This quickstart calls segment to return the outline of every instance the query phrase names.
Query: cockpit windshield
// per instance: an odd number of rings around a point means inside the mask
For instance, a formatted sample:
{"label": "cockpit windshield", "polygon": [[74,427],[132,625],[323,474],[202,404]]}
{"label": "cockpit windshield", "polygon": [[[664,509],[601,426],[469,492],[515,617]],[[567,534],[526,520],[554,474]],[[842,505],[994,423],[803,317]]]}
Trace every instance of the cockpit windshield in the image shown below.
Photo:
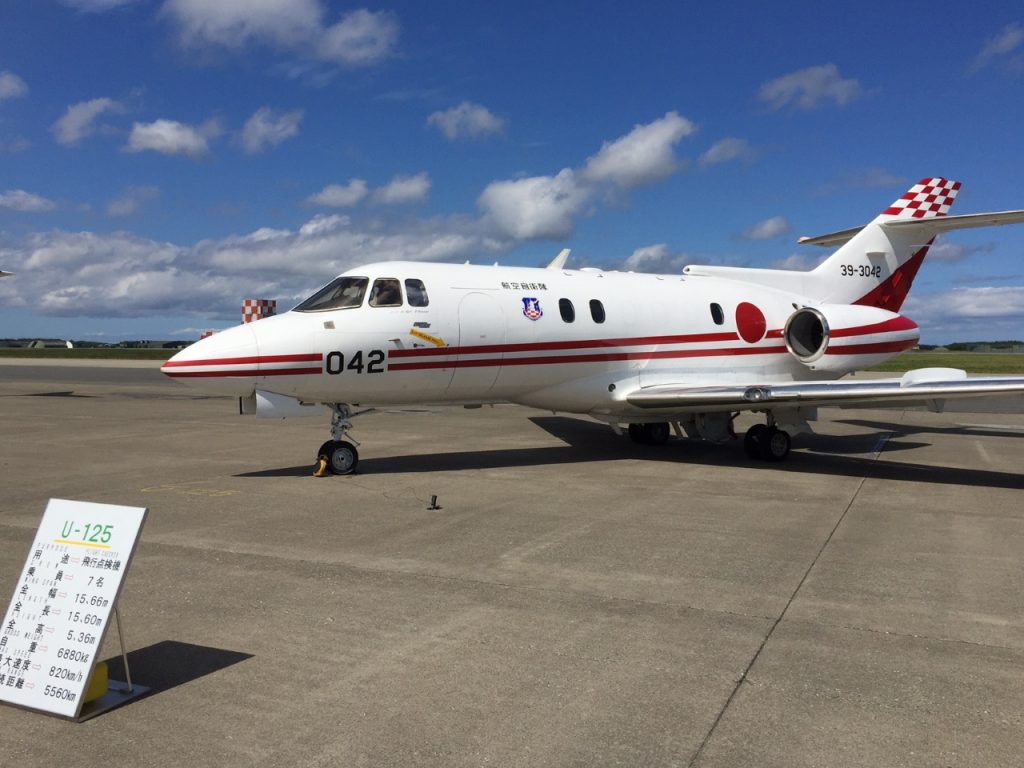
{"label": "cockpit windshield", "polygon": [[306,312],[353,308],[358,307],[362,304],[368,283],[368,278],[362,277],[343,276],[337,278],[329,284],[295,307],[294,311]]}

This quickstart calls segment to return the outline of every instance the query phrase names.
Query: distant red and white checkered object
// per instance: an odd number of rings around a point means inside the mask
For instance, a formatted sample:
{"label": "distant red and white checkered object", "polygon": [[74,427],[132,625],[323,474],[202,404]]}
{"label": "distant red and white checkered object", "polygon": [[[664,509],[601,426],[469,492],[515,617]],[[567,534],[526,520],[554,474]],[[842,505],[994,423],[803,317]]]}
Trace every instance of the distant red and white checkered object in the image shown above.
{"label": "distant red and white checkered object", "polygon": [[257,299],[245,299],[242,306],[242,322],[246,323],[272,316],[276,313],[277,300]]}
{"label": "distant red and white checkered object", "polygon": [[941,178],[923,179],[889,207],[882,214],[903,218],[933,218],[947,214],[961,186],[960,182],[952,181]]}
{"label": "distant red and white checkered object", "polygon": [[208,330],[201,333],[200,340],[207,338],[213,335],[214,335],[215,331],[211,330]]}

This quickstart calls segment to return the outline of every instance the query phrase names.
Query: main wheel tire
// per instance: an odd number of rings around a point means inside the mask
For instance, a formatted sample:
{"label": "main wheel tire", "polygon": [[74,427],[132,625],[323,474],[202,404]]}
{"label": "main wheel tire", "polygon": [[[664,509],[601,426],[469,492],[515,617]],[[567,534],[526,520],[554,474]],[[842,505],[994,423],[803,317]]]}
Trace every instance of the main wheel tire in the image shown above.
{"label": "main wheel tire", "polygon": [[636,423],[631,423],[628,427],[628,434],[632,441],[639,444],[644,444],[648,443],[644,427],[647,425]]}
{"label": "main wheel tire", "polygon": [[321,446],[318,456],[324,457],[332,474],[339,475],[346,475],[354,472],[359,460],[358,451],[354,445],[346,441],[328,441]]}
{"label": "main wheel tire", "polygon": [[765,459],[769,461],[782,461],[787,457],[791,447],[791,438],[787,431],[776,429],[770,429],[767,438],[761,445],[762,454]]}
{"label": "main wheel tire", "polygon": [[646,438],[646,443],[654,445],[663,445],[668,442],[671,432],[669,423],[665,422],[649,423],[642,425]]}
{"label": "main wheel tire", "polygon": [[756,424],[748,429],[744,438],[744,447],[745,451],[750,458],[757,459],[761,459],[765,458],[763,446],[767,443],[770,435],[770,431],[766,424]]}

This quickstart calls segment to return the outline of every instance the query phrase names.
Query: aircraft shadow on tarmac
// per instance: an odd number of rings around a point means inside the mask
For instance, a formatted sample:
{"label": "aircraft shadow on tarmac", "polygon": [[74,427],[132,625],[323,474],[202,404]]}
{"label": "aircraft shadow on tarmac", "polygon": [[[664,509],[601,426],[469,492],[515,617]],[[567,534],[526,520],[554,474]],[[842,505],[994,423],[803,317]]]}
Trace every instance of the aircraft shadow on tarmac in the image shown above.
{"label": "aircraft shadow on tarmac", "polygon": [[[147,696],[174,688],[254,657],[250,654],[170,640],[166,640],[147,647],[129,652],[127,656],[133,683],[151,688]],[[109,678],[125,681],[124,665],[121,655],[107,660]]]}
{"label": "aircraft shadow on tarmac", "polygon": [[[726,446],[716,446],[702,441],[674,440],[664,446],[637,445],[625,437],[615,436],[606,425],[581,419],[554,416],[529,418],[536,425],[567,444],[563,446],[444,452],[425,451],[409,455],[361,459],[357,474],[396,474],[537,466],[637,459],[703,466],[752,468],[767,471],[873,478],[915,482],[1015,489],[1024,489],[1024,474],[889,461],[873,456],[881,438],[892,435],[884,444],[883,455],[926,447],[930,443],[901,440],[902,425],[872,424],[878,431],[852,436],[802,435],[794,438],[795,449],[785,461],[777,463],[755,461],[744,456],[741,440]],[[311,475],[312,465],[306,465],[240,473],[236,477],[291,477]]]}
{"label": "aircraft shadow on tarmac", "polygon": [[919,435],[926,434],[949,435],[959,435],[983,437],[1024,438],[1024,429],[1002,429],[997,425],[988,426],[976,425],[959,425],[942,427],[938,426],[923,426],[900,423],[893,424],[866,420],[838,420],[837,423],[889,432],[895,432],[901,435]]}

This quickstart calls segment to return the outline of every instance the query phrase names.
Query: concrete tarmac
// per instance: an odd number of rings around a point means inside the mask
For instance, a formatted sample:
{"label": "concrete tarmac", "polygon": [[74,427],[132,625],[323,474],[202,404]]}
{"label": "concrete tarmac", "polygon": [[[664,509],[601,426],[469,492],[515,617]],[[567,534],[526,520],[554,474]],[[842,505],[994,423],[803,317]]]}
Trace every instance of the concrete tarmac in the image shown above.
{"label": "concrete tarmac", "polygon": [[[822,409],[817,435],[797,437],[789,461],[776,465],[748,460],[739,441],[721,446],[677,440],[664,447],[637,446],[596,423],[509,406],[479,409],[392,409],[359,417],[352,435],[362,442],[358,475],[312,478],[312,454],[327,437],[328,418],[273,422],[238,416],[234,400],[197,396],[152,368],[0,366],[0,534],[0,600],[8,601],[49,497],[149,507],[150,514],[120,600],[133,679],[154,689],[150,695],[81,724],[0,706],[0,764],[7,766],[485,766],[1020,766],[1024,742],[1024,415]],[[116,632],[110,631],[101,654],[118,676]]]}

